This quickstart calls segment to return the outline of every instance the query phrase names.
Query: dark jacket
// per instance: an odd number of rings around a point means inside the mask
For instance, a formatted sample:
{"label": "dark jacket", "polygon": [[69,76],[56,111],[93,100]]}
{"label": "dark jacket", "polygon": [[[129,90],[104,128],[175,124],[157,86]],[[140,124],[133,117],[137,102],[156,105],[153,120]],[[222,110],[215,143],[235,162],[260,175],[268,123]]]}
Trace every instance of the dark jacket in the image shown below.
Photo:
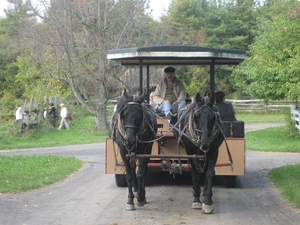
{"label": "dark jacket", "polygon": [[49,109],[49,114],[48,112],[49,117],[50,117],[54,118],[52,117],[56,118],[57,117],[55,107],[54,106]]}
{"label": "dark jacket", "polygon": [[235,112],[232,104],[230,103],[220,102],[222,103],[216,103],[217,108],[218,107],[221,119],[223,120],[221,121],[235,121],[237,120],[235,116]]}

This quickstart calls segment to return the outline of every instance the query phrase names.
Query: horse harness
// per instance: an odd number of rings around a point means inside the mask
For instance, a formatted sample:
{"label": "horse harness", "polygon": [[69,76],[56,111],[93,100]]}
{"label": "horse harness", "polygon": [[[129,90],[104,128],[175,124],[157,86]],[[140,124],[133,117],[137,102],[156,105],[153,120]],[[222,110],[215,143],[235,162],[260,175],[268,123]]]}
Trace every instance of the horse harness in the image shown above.
{"label": "horse harness", "polygon": [[[124,108],[123,107],[119,113],[117,120],[114,122],[113,127],[113,132],[112,136],[114,141],[116,140],[116,136],[115,135],[117,130],[120,135],[121,139],[120,140],[122,144],[127,150],[130,153],[135,146],[136,148],[139,142],[139,137],[140,137],[144,134],[146,130],[145,128],[146,120],[144,112],[143,111],[143,116],[141,125],[140,126],[136,126],[129,124],[124,125],[121,117],[122,111],[123,111],[128,107],[133,105],[137,105],[138,106],[143,107],[142,104],[133,101],[131,102],[127,102]],[[127,148],[126,143],[127,135],[125,129],[128,128],[137,129],[136,136],[136,144],[130,149]]]}
{"label": "horse harness", "polygon": [[[191,109],[191,112],[188,119],[188,123],[184,126],[182,130],[181,130],[179,126],[179,142],[186,150],[186,148],[182,139],[183,135],[191,141],[197,148],[197,153],[193,159],[195,165],[198,172],[201,173],[204,171],[204,168],[206,160],[206,153],[209,151],[205,151],[200,148],[200,136],[202,135],[198,135],[196,134],[207,133],[212,133],[212,136],[210,138],[210,142],[213,142],[217,137],[218,133],[221,133],[224,139],[226,146],[229,159],[229,160],[231,164],[231,170],[233,170],[233,162],[224,133],[223,133],[220,123],[221,125],[220,117],[219,113],[215,111],[210,107],[206,104],[206,100],[205,104],[199,108],[195,107]],[[209,108],[208,109],[215,114],[215,120],[214,124],[213,129],[208,131],[207,130],[203,130],[195,129],[196,125],[193,119],[194,118],[194,114],[200,111],[205,108]],[[198,160],[196,156],[197,155],[201,152],[198,151],[201,150],[204,154],[204,159],[199,162],[199,158]]]}

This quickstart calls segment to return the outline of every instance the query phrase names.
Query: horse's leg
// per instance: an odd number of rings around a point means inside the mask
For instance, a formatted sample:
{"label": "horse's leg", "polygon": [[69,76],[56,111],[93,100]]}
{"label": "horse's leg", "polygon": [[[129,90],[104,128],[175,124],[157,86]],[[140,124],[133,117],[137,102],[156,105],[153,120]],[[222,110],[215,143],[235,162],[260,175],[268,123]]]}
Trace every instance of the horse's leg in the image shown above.
{"label": "horse's leg", "polygon": [[205,186],[203,190],[203,202],[202,209],[204,213],[209,214],[213,212],[214,208],[212,198],[213,194],[212,189],[213,181],[215,174],[215,165],[217,160],[218,154],[218,149],[212,149],[211,155],[207,156],[207,166],[205,169]]}
{"label": "horse's leg", "polygon": [[124,154],[121,153],[121,156],[123,160],[126,172],[126,178],[128,189],[128,199],[125,210],[130,211],[135,210],[134,200],[134,196],[132,188],[133,187],[134,173],[132,173],[132,169],[133,170],[136,168],[131,168],[130,162],[129,161]]}
{"label": "horse's leg", "polygon": [[133,185],[133,193],[135,198],[137,198],[138,194],[138,182],[136,172],[136,170],[132,171],[132,173],[134,173],[132,185]]}
{"label": "horse's leg", "polygon": [[139,166],[137,174],[138,186],[138,192],[136,200],[136,205],[140,207],[144,206],[146,203],[146,198],[145,183],[145,179],[148,172],[148,166],[149,158],[142,158],[140,159],[139,160]]}
{"label": "horse's leg", "polygon": [[202,174],[198,173],[198,172],[195,167],[194,162],[191,162],[192,168],[192,175],[193,189],[193,193],[194,199],[191,208],[196,209],[201,209],[202,207],[200,199],[201,192],[200,181],[200,175]]}

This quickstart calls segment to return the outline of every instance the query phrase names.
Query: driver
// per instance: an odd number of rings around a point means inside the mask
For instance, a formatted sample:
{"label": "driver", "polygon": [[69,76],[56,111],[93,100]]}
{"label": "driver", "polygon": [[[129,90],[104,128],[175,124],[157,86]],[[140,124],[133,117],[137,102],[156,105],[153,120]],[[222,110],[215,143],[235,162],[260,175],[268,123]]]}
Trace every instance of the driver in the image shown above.
{"label": "driver", "polygon": [[154,95],[154,101],[158,106],[158,111],[164,113],[167,118],[170,119],[170,110],[172,106],[176,104],[178,107],[177,106],[177,111],[185,107],[186,105],[186,92],[185,88],[183,84],[175,75],[175,68],[171,67],[168,67],[164,69],[165,75],[164,79],[158,84],[155,90]]}

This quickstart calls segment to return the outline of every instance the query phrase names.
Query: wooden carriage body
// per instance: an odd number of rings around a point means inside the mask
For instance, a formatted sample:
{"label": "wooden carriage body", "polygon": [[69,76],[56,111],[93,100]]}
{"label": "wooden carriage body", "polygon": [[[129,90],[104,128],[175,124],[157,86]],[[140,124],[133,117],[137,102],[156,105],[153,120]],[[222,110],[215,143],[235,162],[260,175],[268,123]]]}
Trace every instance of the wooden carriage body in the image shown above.
{"label": "wooden carriage body", "polygon": [[[177,174],[181,174],[185,172],[191,172],[191,167],[184,149],[178,146],[177,141],[172,130],[165,117],[164,119],[157,118],[158,128],[157,136],[158,140],[153,143],[152,151],[148,165],[149,172],[167,172]],[[232,168],[229,158],[225,141],[224,140],[219,149],[219,154],[215,170],[217,176],[223,176],[225,186],[230,187],[234,187],[236,183],[236,177],[245,175],[245,139],[242,134],[238,134],[237,137],[232,136],[226,137],[226,140],[233,162]],[[125,177],[121,176],[125,174],[125,169],[121,158],[119,149],[116,143],[113,142],[111,138],[106,138],[106,165],[105,170],[107,174],[116,174],[116,182],[117,186],[126,186]],[[233,135],[232,125],[230,135]],[[242,121],[239,122],[243,125]]]}
{"label": "wooden carriage body", "polygon": [[[215,92],[215,65],[237,65],[245,59],[247,53],[243,50],[227,49],[222,49],[192,46],[152,46],[150,47],[143,47],[124,49],[108,50],[107,59],[120,62],[124,66],[135,66],[139,67],[140,75],[139,79],[140,83],[140,94],[145,90],[149,93],[149,66],[189,65],[198,66],[208,65],[210,69],[210,89]],[[154,142],[151,155],[149,156],[150,160],[148,165],[149,171],[167,171],[174,174],[190,171],[190,165],[184,149],[178,147],[177,141],[170,126],[165,118],[157,117],[158,127],[157,137],[163,138]],[[244,123],[240,122],[238,127],[242,127],[236,136],[231,122],[223,125],[227,130],[226,141],[223,142],[219,149],[219,154],[215,170],[217,176],[224,176],[225,187],[234,187],[236,183],[236,177],[241,176],[245,174],[245,152]],[[117,186],[126,186],[125,175],[124,177],[125,170],[119,152],[117,144],[113,142],[111,138],[107,138],[106,143],[106,174],[115,174]],[[146,68],[147,83],[143,85],[143,68]],[[231,166],[227,149],[226,142],[233,161],[233,169]]]}

